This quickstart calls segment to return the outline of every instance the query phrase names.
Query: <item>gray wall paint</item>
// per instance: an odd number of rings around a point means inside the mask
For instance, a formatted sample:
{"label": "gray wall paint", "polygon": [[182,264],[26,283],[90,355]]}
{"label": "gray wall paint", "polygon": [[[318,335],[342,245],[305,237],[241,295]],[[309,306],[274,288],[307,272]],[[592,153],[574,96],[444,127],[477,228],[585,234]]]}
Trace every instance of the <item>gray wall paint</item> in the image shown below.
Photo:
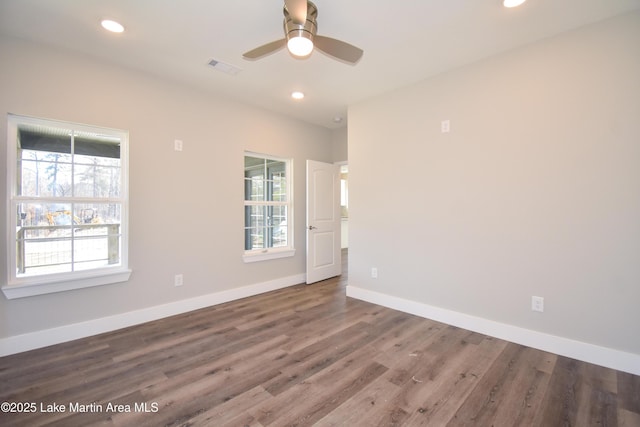
{"label": "gray wall paint", "polygon": [[[0,137],[3,142],[0,152],[0,164],[6,164],[6,112],[130,130],[130,262],[133,272],[130,282],[8,301],[0,295],[0,338],[80,322],[304,273],[305,269],[305,159],[334,162],[331,131],[202,93],[147,75],[95,61],[89,58],[5,38],[0,40],[0,50],[3,59],[0,63]],[[295,243],[297,250],[295,257],[249,264],[243,264],[243,155],[245,149],[294,159],[295,191]],[[173,287],[173,275],[184,273],[184,287]],[[184,140],[184,151],[179,153],[173,150],[173,139]],[[3,172],[0,184],[0,198],[6,196],[6,178]],[[4,224],[0,229],[0,241],[7,240]],[[3,208],[0,223],[5,224],[7,212]],[[5,279],[7,266],[2,262],[1,275]],[[5,261],[6,249],[4,242],[0,248]],[[212,74],[212,78],[227,78]]]}
{"label": "gray wall paint", "polygon": [[334,162],[342,162],[347,161],[348,157],[348,132],[347,127],[343,127],[332,131],[333,154],[333,158]]}
{"label": "gray wall paint", "polygon": [[[640,13],[633,13],[576,30],[427,80],[350,107],[349,114],[350,220],[349,285],[512,325],[640,355],[640,109]],[[545,313],[535,313],[530,310],[532,295],[545,297]],[[449,118],[452,133],[440,133],[440,122]],[[378,279],[370,278],[370,268],[378,267]]]}

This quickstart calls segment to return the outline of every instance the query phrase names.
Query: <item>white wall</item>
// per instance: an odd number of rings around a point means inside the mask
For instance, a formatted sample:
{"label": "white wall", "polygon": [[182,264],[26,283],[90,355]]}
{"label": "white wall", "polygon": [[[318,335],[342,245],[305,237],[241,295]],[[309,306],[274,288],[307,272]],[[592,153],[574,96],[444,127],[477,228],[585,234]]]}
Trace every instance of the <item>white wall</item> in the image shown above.
{"label": "white wall", "polygon": [[[456,317],[505,327],[511,331],[532,332],[532,337],[561,337],[565,343],[587,343],[582,348],[610,349],[635,365],[628,369],[640,374],[640,13],[633,13],[573,31],[427,80],[359,104],[349,109],[350,230],[349,283],[353,294],[388,296]],[[531,296],[545,297],[545,313],[531,312]],[[450,119],[451,133],[441,134],[439,124]],[[378,279],[370,278],[370,268],[378,267]]]}
{"label": "white wall", "polygon": [[332,135],[333,157],[334,162],[344,162],[348,160],[348,131],[347,127],[343,127],[332,131]]}
{"label": "white wall", "polygon": [[[87,289],[13,300],[0,296],[0,339],[31,333],[30,345],[47,335],[46,330],[102,319],[134,311],[139,314],[128,319],[144,319],[162,312],[169,313],[180,309],[179,301],[190,301],[211,294],[240,295],[229,291],[267,282],[273,285],[305,277],[305,159],[333,162],[331,131],[192,90],[148,75],[120,68],[71,53],[4,38],[0,40],[0,139],[3,143],[0,152],[0,164],[6,164],[6,112],[130,130],[130,263],[133,273],[129,282]],[[290,258],[247,264],[243,264],[243,150],[294,158],[295,236],[296,255]],[[177,272],[184,274],[184,286],[175,288],[172,279]],[[173,150],[173,139],[184,140],[184,151],[179,153]],[[3,172],[0,183],[0,198],[6,195],[6,178]],[[4,208],[0,214],[0,223],[5,225],[7,212]],[[0,246],[2,260],[7,259],[5,243]],[[6,242],[6,229],[1,226],[0,241]],[[6,266],[3,261],[0,276],[6,277]],[[99,321],[102,328],[108,328],[110,321]],[[5,348],[21,341],[4,341]],[[82,331],[93,331],[91,325]],[[165,307],[153,312],[152,307]]]}

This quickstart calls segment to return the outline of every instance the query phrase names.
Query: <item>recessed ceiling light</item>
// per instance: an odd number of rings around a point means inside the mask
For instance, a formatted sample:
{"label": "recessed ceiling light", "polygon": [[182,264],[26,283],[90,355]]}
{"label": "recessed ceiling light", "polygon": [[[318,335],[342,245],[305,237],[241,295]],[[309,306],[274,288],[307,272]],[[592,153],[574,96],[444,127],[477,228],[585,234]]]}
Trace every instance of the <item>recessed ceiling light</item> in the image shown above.
{"label": "recessed ceiling light", "polygon": [[503,0],[503,5],[508,8],[516,7],[524,3],[527,0]]}
{"label": "recessed ceiling light", "polygon": [[105,29],[111,32],[120,33],[124,32],[124,27],[119,23],[115,21],[106,19],[105,19],[101,21],[101,26]]}
{"label": "recessed ceiling light", "polygon": [[291,97],[294,99],[298,100],[303,99],[305,95],[301,92],[299,91],[295,91],[291,93]]}

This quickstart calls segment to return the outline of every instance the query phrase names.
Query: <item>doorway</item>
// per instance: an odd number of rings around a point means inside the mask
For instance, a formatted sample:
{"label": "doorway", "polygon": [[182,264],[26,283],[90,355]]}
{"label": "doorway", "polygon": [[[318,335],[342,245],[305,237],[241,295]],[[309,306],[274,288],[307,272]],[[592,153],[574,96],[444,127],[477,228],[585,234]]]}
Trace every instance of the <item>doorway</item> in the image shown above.
{"label": "doorway", "polygon": [[348,222],[349,218],[348,211],[348,164],[344,163],[339,163],[340,167],[340,188],[341,230],[341,249],[344,250],[348,249]]}

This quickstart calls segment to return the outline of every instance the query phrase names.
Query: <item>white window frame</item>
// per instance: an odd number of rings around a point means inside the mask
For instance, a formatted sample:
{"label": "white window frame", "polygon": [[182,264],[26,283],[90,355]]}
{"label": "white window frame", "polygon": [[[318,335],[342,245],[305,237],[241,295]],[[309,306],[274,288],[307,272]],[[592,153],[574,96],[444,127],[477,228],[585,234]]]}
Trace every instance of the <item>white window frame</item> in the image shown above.
{"label": "white window frame", "polygon": [[293,224],[294,212],[293,187],[293,159],[280,157],[253,152],[245,151],[243,157],[243,242],[245,238],[245,230],[246,224],[244,218],[244,211],[247,206],[256,205],[266,205],[271,203],[266,203],[254,202],[245,200],[244,190],[245,186],[244,167],[244,158],[248,156],[270,160],[284,162],[286,166],[285,172],[286,180],[287,201],[283,204],[287,206],[287,246],[283,247],[274,247],[251,250],[245,250],[243,256],[243,262],[248,263],[295,256],[294,237],[294,228]]}
{"label": "white window frame", "polygon": [[[131,272],[128,265],[128,131],[79,124],[60,121],[8,114],[7,127],[7,219],[6,223],[7,249],[7,283],[1,288],[7,299],[12,299],[122,282],[129,280]],[[18,127],[25,124],[70,129],[82,132],[93,132],[120,137],[120,153],[121,183],[120,196],[116,201],[121,207],[120,240],[120,262],[116,265],[78,271],[27,276],[19,276],[17,272],[16,233],[18,222],[16,213],[18,203],[36,199],[30,196],[21,196],[17,194],[18,182],[17,141]]]}

